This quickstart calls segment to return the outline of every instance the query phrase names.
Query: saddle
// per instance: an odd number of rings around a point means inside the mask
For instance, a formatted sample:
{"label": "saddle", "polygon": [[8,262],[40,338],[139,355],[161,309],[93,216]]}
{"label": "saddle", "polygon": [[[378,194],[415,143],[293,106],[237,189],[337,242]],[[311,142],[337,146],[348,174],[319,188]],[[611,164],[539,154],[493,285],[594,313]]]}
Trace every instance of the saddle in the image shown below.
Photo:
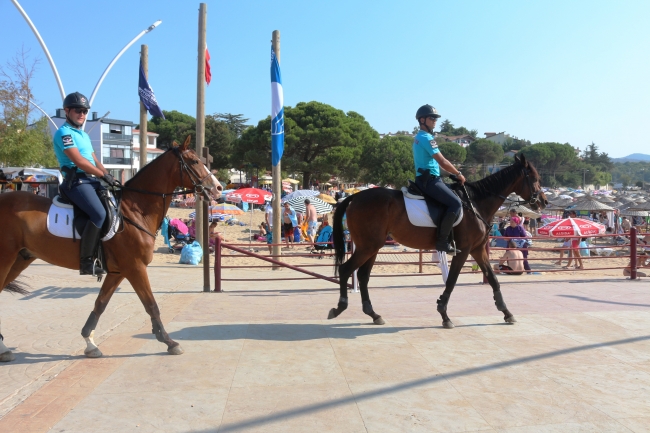
{"label": "saddle", "polygon": [[[411,224],[421,227],[438,227],[442,218],[446,212],[447,207],[430,197],[423,194],[423,193],[414,181],[408,180],[408,187],[402,187],[401,190],[404,196],[406,210]],[[454,227],[459,224],[463,217],[462,207],[460,214],[454,223]]]}
{"label": "saddle", "polygon": [[[48,231],[55,236],[60,237],[76,239],[80,238],[79,233],[82,233],[87,221],[86,215],[59,189],[59,195],[55,196],[48,212],[47,225]],[[113,194],[107,190],[98,191],[98,196],[106,211],[106,218],[102,227],[101,236],[101,241],[108,241],[116,234],[122,222],[122,216],[119,208],[120,204]]]}

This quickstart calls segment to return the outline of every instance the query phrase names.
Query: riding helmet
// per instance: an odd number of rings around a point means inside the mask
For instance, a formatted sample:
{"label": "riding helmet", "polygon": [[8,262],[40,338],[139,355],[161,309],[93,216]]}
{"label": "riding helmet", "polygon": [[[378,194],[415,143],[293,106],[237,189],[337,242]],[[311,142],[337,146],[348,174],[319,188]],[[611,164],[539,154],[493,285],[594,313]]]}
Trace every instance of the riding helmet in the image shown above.
{"label": "riding helmet", "polygon": [[435,107],[432,106],[428,104],[421,106],[417,111],[416,116],[415,116],[417,120],[424,117],[424,118],[431,117],[438,118],[442,117],[438,113]]}
{"label": "riding helmet", "polygon": [[82,94],[78,92],[74,92],[66,96],[63,103],[63,108],[80,108],[91,109],[87,98]]}

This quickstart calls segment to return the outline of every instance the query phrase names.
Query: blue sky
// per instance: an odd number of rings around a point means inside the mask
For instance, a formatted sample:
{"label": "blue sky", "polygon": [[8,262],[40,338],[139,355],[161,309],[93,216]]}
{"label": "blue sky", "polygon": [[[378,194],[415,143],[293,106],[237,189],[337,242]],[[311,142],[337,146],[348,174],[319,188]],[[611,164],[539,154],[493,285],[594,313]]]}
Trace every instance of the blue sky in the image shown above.
{"label": "blue sky", "polygon": [[[643,125],[650,116],[650,26],[646,25],[650,12],[649,1],[426,1],[407,0],[397,1],[249,1],[208,1],[208,44],[212,58],[213,80],[206,93],[206,113],[225,112],[242,113],[254,123],[271,114],[270,43],[272,30],[281,30],[281,65],[286,106],[315,99],[343,110],[360,112],[379,133],[410,130],[415,126],[414,113],[421,104],[430,103],[454,123],[480,132],[503,132],[535,142],[556,141],[584,148],[593,141],[613,158],[636,152],[650,154],[650,141]],[[138,121],[137,73],[140,43],[149,45],[149,80],[163,109],[196,114],[196,74],[198,2],[168,0],[91,2],[19,0],[42,35],[56,63],[66,92],[79,91],[89,96],[109,61],[137,34],[159,18],[164,22],[129,49],[112,69],[96,97],[93,109],[103,114],[110,109],[111,117]],[[0,9],[0,62],[4,63],[24,46],[41,61],[33,87],[38,103],[51,115],[61,103],[55,80],[39,44],[10,0],[1,0]]]}

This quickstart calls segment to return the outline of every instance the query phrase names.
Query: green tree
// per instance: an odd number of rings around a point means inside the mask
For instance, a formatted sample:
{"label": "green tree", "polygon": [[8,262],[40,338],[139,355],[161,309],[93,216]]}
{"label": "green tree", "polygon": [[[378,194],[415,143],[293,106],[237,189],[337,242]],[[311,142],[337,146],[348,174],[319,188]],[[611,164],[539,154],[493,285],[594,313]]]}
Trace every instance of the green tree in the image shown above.
{"label": "green tree", "polygon": [[462,126],[457,128],[446,118],[440,125],[441,129],[440,134],[448,136],[469,135],[476,139],[479,130],[474,129],[470,130]]}
{"label": "green tree", "polygon": [[492,141],[485,139],[479,139],[470,143],[467,149],[467,157],[466,161],[472,163],[481,164],[483,167],[484,175],[487,171],[487,166],[491,164],[495,164],[503,159],[503,149],[501,145]]}
{"label": "green tree", "polygon": [[443,142],[438,144],[439,149],[443,156],[448,160],[454,164],[461,164],[466,161],[467,155],[467,150],[461,146],[456,143],[452,142]]}
{"label": "green tree", "polygon": [[361,181],[383,185],[390,185],[397,187],[407,184],[407,179],[414,179],[414,164],[412,152],[412,148],[413,138],[406,136],[397,136],[393,137],[387,136],[382,139],[378,142],[372,142],[364,148],[362,160],[365,169]]}
{"label": "green tree", "polygon": [[[282,167],[288,171],[302,173],[303,177],[303,187],[307,188],[312,178],[322,179],[332,175],[343,176],[352,181],[361,173],[359,163],[364,146],[371,142],[379,141],[379,135],[362,116],[354,112],[345,113],[326,104],[313,101],[300,103],[293,107],[284,107],[285,119],[285,140]],[[230,163],[237,168],[249,163],[262,168],[270,167],[271,140],[270,131],[270,116],[256,126],[246,129],[235,143]]]}
{"label": "green tree", "polygon": [[10,166],[56,166],[56,160],[46,118],[42,118],[30,126],[30,121],[33,109],[29,101],[34,99],[31,88],[31,83],[38,66],[38,60],[30,61],[28,51],[23,49],[19,52],[3,66],[0,66],[0,163]]}
{"label": "green tree", "polygon": [[245,124],[250,120],[248,118],[244,118],[242,114],[220,113],[215,113],[212,117],[225,123],[232,135],[233,140],[239,138],[244,130],[250,125]]}

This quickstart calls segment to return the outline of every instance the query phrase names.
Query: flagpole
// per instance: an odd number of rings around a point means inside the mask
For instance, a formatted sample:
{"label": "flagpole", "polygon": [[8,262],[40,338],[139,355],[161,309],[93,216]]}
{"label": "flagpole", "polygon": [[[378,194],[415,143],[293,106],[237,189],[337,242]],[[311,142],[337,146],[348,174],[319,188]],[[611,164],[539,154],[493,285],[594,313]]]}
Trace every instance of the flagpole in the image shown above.
{"label": "flagpole", "polygon": [[[146,149],[148,141],[148,127],[147,120],[148,122],[147,109],[141,100],[140,102],[140,114],[139,137],[139,168],[141,169],[147,164],[147,151]],[[148,79],[148,46],[143,44],[140,52],[141,55],[140,60],[145,78]],[[132,177],[133,173],[131,173]]]}
{"label": "flagpole", "polygon": [[[273,214],[273,220],[272,235],[273,241],[272,254],[277,260],[281,253],[281,197],[282,186],[281,183],[281,159],[277,161],[277,165],[272,166],[272,186],[274,197],[272,202]],[[277,29],[272,32],[272,47],[279,64],[280,64],[280,33]],[[274,270],[280,270],[281,266],[275,265],[271,268]],[[288,236],[291,234],[285,234]]]}
{"label": "flagpole", "polygon": [[[200,3],[198,29],[198,53],[197,76],[197,99],[196,122],[196,151],[197,155],[201,156],[205,140],[205,79],[206,37],[207,3]],[[195,208],[196,206],[196,231],[197,239],[202,245],[203,231],[208,229],[204,225],[203,205],[201,197],[196,197]]]}

